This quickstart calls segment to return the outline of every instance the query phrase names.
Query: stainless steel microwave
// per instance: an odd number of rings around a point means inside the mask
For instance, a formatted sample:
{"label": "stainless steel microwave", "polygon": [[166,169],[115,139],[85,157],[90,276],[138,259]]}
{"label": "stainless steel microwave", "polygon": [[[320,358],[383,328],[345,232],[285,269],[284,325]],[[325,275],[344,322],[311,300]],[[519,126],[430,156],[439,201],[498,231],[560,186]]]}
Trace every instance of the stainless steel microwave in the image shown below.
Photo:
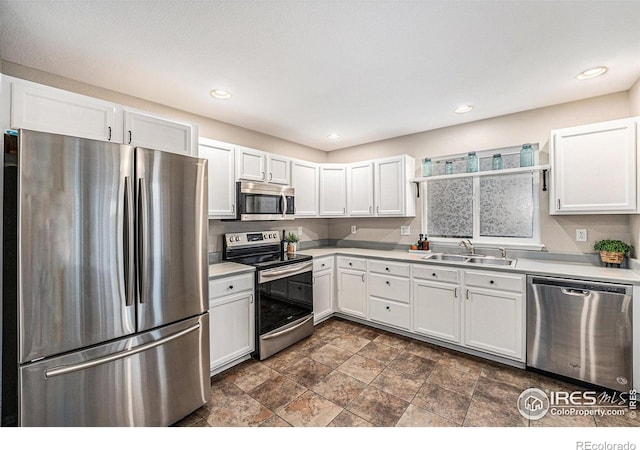
{"label": "stainless steel microwave", "polygon": [[240,181],[236,183],[236,218],[231,220],[253,221],[294,220],[295,204],[294,188],[289,186],[282,186],[264,183]]}

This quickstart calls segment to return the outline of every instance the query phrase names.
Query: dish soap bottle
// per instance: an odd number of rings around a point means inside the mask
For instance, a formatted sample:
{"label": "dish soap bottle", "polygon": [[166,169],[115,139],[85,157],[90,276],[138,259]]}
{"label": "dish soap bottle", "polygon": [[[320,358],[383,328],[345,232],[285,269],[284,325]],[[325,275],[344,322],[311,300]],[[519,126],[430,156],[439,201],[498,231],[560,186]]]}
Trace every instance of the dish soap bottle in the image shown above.
{"label": "dish soap bottle", "polygon": [[425,233],[422,246],[422,250],[427,251],[429,250],[429,242],[426,234]]}
{"label": "dish soap bottle", "polygon": [[417,248],[418,250],[422,250],[423,248],[423,244],[424,240],[423,239],[423,234],[420,234],[419,237],[419,239],[417,243]]}

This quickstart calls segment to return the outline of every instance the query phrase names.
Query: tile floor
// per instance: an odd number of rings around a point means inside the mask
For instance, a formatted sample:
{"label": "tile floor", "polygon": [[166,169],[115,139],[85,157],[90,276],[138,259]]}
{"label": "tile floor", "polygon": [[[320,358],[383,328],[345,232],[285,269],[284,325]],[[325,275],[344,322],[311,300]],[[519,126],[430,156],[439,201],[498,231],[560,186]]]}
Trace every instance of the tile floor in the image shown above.
{"label": "tile floor", "polygon": [[249,426],[272,427],[458,427],[551,427],[640,426],[640,418],[628,411],[621,417],[552,416],[548,414],[542,419],[529,421],[520,415],[515,405],[521,392],[529,386],[543,389],[576,391],[581,388],[533,373],[467,355],[338,318],[331,318],[317,326],[312,336],[263,361],[249,360],[213,377],[211,381],[211,401],[179,422],[175,426],[218,427],[244,427]]}

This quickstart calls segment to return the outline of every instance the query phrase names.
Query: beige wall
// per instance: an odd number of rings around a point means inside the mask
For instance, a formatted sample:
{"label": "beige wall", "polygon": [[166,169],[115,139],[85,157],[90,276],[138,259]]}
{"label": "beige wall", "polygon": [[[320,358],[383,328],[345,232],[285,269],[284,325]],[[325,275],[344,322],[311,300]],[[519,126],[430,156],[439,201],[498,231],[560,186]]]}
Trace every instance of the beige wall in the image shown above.
{"label": "beige wall", "polygon": [[[425,157],[432,157],[520,145],[527,142],[537,142],[540,146],[542,162],[548,162],[549,141],[550,131],[553,129],[629,117],[629,92],[621,92],[614,94],[483,120],[405,136],[331,152],[328,158],[329,162],[349,162],[406,153],[416,158],[416,175],[420,174],[419,162]],[[608,237],[630,241],[629,216],[549,216],[548,211],[548,191],[540,194],[541,216],[541,233],[542,241],[549,251],[574,253],[591,252],[593,243],[597,240]],[[418,207],[418,215],[413,219],[342,219],[329,221],[329,239],[368,240],[413,244],[421,230],[421,211]],[[588,232],[588,243],[575,243],[575,228],[586,228]],[[400,225],[411,225],[411,236],[400,236]],[[350,225],[355,225],[359,228],[356,234],[350,234]]]}

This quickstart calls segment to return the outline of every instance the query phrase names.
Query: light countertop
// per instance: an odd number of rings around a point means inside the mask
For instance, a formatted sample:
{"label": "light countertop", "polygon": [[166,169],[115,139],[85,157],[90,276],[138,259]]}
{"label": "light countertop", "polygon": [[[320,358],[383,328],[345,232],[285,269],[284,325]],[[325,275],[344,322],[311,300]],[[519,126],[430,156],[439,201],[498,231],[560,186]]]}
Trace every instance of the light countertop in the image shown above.
{"label": "light countertop", "polygon": [[244,273],[250,273],[255,271],[255,267],[247,265],[230,262],[220,262],[218,263],[214,263],[209,265],[209,279],[212,279],[225,276],[236,275]]}
{"label": "light countertop", "polygon": [[640,285],[640,274],[629,269],[610,268],[588,264],[518,258],[515,267],[488,266],[481,266],[468,263],[460,263],[445,261],[423,261],[424,255],[397,250],[379,250],[359,248],[324,247],[301,249],[299,253],[316,257],[338,255],[395,260],[414,263],[435,264],[477,269],[552,276],[568,277],[593,281],[599,281],[614,282]]}

